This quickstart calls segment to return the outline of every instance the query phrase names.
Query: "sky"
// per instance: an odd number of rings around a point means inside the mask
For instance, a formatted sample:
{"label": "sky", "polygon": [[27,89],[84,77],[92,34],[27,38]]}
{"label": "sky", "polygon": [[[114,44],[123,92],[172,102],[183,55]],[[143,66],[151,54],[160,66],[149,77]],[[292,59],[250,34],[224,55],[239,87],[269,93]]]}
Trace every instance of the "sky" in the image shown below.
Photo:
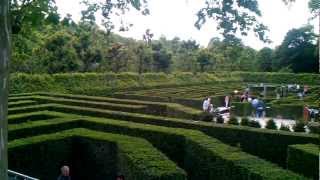
{"label": "sky", "polygon": [[[175,37],[185,40],[195,40],[205,48],[212,37],[222,37],[216,29],[215,21],[209,21],[199,30],[193,26],[197,18],[196,14],[199,9],[204,6],[204,0],[148,0],[148,5],[152,15],[144,16],[135,11],[131,11],[122,18],[126,21],[124,22],[135,24],[126,32],[118,32],[115,30],[116,33],[126,37],[131,37],[137,39],[142,39],[142,36],[148,28],[155,35],[154,39],[164,36],[168,39],[172,39]],[[281,44],[286,33],[293,28],[298,28],[309,23],[315,26],[315,31],[318,32],[319,25],[317,20],[309,21],[311,15],[308,8],[308,0],[299,0],[295,3],[287,7],[281,0],[258,0],[259,6],[262,13],[261,21],[271,30],[268,33],[269,38],[274,42],[270,44],[265,44],[262,42],[252,33],[248,36],[242,38],[244,44],[253,48],[258,49],[265,47],[269,47],[273,48]],[[74,20],[77,21],[81,18],[81,12],[84,8],[84,6],[80,4],[81,0],[56,0],[58,10],[63,18],[67,13],[71,14]],[[117,25],[121,19],[117,18],[114,20]],[[100,21],[102,17],[98,17],[98,21]]]}

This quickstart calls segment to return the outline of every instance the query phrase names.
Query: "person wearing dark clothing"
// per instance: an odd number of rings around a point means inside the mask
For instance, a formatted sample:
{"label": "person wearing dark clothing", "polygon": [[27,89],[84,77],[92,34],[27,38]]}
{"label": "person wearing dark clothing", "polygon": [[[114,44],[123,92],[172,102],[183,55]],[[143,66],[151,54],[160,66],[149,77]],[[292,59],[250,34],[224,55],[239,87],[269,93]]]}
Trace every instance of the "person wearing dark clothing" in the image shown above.
{"label": "person wearing dark clothing", "polygon": [[263,115],[263,114],[265,107],[263,106],[265,106],[263,101],[260,99],[259,98],[258,103],[256,107],[256,116],[257,118],[261,118]]}
{"label": "person wearing dark clothing", "polygon": [[61,175],[56,179],[59,180],[71,180],[69,167],[67,166],[63,166],[61,169]]}

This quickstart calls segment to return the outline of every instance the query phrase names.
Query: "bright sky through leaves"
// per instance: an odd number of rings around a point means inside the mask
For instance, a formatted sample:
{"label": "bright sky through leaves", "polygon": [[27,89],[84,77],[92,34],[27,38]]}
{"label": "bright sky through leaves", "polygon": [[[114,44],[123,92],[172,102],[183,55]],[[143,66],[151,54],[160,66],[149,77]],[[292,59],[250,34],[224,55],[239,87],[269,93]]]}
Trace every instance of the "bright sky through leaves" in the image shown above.
{"label": "bright sky through leaves", "polygon": [[[194,0],[149,0],[149,6],[152,14],[148,16],[143,16],[135,12],[131,12],[124,16],[126,22],[134,24],[130,31],[118,33],[126,37],[132,37],[138,39],[142,39],[142,36],[146,29],[150,28],[155,35],[156,39],[163,35],[170,39],[176,36],[180,37],[182,39],[193,39],[199,42],[202,46],[206,46],[211,38],[212,37],[220,36],[215,27],[214,22],[210,21],[199,31],[194,26],[196,19],[196,13],[203,5],[204,1]],[[268,26],[270,30],[269,35],[273,43],[269,45],[264,44],[252,34],[250,36],[243,38],[244,43],[256,49],[259,49],[265,46],[273,47],[279,45],[288,31],[293,28],[297,28],[308,23],[308,21],[311,16],[308,7],[308,0],[300,0],[290,6],[285,6],[283,2],[279,0],[259,0],[259,6],[262,13],[262,22]],[[56,0],[59,9],[59,13],[63,16],[67,13],[71,13],[76,21],[80,19],[81,14],[80,12],[83,8],[83,6],[79,5],[80,0]],[[318,32],[318,25],[316,20],[314,20],[310,23],[316,27],[315,31]],[[116,21],[120,21],[118,18]]]}

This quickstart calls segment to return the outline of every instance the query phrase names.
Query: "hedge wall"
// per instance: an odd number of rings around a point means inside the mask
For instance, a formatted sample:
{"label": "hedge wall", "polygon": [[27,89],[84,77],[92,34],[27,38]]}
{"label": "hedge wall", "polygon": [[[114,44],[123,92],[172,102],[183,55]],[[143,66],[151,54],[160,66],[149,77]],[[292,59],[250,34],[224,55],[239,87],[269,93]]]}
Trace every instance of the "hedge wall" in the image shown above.
{"label": "hedge wall", "polygon": [[[280,83],[278,84],[285,83],[293,83],[315,85],[319,85],[320,83],[320,74],[302,74],[284,73],[264,72],[226,72],[231,75],[228,76],[242,77],[241,78],[242,80],[246,82],[250,82],[269,83]],[[227,73],[223,72],[221,73],[215,73],[218,77],[218,78],[225,75],[226,74]]]}
{"label": "hedge wall", "polygon": [[[276,117],[280,116],[285,119],[289,119],[298,120],[302,119],[303,115],[303,105],[299,104],[298,105],[294,104],[278,104],[268,103],[265,105],[271,108],[267,109],[266,108],[266,113],[267,117]],[[251,116],[254,111],[251,104],[247,103],[233,102],[231,105],[235,107],[231,109],[231,113],[234,115],[239,116]]]}
{"label": "hedge wall", "polygon": [[[281,165],[284,167],[286,163],[287,151],[287,146],[291,144],[306,143],[312,143],[319,144],[318,139],[311,135],[288,132],[283,132],[260,129],[245,127],[241,127],[225,125],[215,125],[211,123],[198,122],[194,123],[190,121],[155,116],[130,113],[115,111],[95,109],[93,108],[85,108],[73,106],[47,104],[49,105],[40,105],[26,108],[14,109],[9,109],[9,113],[18,112],[29,112],[46,109],[55,111],[88,116],[111,118],[120,120],[136,122],[148,124],[152,124],[170,127],[174,127],[194,129],[199,129],[204,132],[229,144],[234,145],[240,144],[243,149],[248,152],[259,156]],[[252,142],[256,142],[253,145]]]}
{"label": "hedge wall", "polygon": [[56,179],[59,174],[59,168],[64,164],[70,165],[72,178],[82,180],[114,179],[118,172],[125,175],[126,179],[133,180],[143,179],[150,180],[160,179],[167,180],[182,180],[186,179],[186,175],[184,171],[176,166],[173,162],[167,159],[163,154],[159,152],[149,143],[145,140],[126,136],[98,132],[82,129],[75,129],[53,134],[51,134],[16,140],[9,142],[9,167],[42,179]]}
{"label": "hedge wall", "polygon": [[227,72],[217,72],[212,74],[204,73],[193,74],[191,73],[176,73],[172,74],[154,73],[149,73],[140,75],[133,73],[123,73],[119,74],[109,73],[102,74],[100,73],[80,73],[58,74],[51,75],[43,74],[38,75],[20,74],[11,74],[10,79],[10,93],[22,93],[39,91],[52,92],[64,92],[80,94],[97,95],[110,95],[110,93],[121,89],[126,89],[145,88],[161,86],[172,86],[194,84],[207,84],[214,83],[218,81],[234,81],[238,82],[242,81],[249,82],[280,83],[288,83],[313,84],[317,85],[320,84],[320,74],[302,74],[280,73]]}
{"label": "hedge wall", "polygon": [[[123,134],[145,138],[156,147],[166,154],[169,158],[174,160],[179,166],[184,168],[188,174],[188,179],[244,179],[305,179],[293,173],[285,170],[273,164],[243,152],[240,149],[229,146],[200,132],[196,131],[163,127],[160,126],[146,125],[115,120],[84,117],[78,123],[73,125],[88,128],[94,130]],[[21,132],[28,136],[36,134],[45,131],[50,132],[59,131],[67,126],[65,121],[53,122],[49,124],[30,124],[30,127],[18,127],[9,131],[9,137],[15,136]]]}
{"label": "hedge wall", "polygon": [[299,144],[295,145],[290,145],[288,148],[288,156],[287,163],[288,169],[289,169],[293,171],[304,175],[307,177],[313,178],[314,180],[318,180],[319,178],[319,146],[314,144]]}
{"label": "hedge wall", "polygon": [[[13,100],[18,102],[25,101],[32,99],[33,100],[43,104],[46,103],[53,103],[70,105],[79,106],[91,107],[96,108],[107,109],[119,111],[131,112],[148,114],[172,117],[192,119],[198,119],[199,115],[202,111],[188,107],[175,103],[171,103],[151,102],[135,100],[122,99],[118,99],[105,97],[96,97],[90,96],[76,95],[48,93],[33,93],[23,97],[13,97],[9,98],[9,101]],[[21,101],[16,100],[21,99]]]}

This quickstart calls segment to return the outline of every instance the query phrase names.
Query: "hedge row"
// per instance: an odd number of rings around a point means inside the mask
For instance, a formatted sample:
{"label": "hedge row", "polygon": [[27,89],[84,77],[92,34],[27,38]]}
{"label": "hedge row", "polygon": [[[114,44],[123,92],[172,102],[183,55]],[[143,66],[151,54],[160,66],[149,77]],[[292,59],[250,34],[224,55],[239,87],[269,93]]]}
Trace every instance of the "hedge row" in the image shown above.
{"label": "hedge row", "polygon": [[[214,125],[211,123],[194,122],[176,119],[159,117],[155,116],[134,114],[121,112],[116,112],[94,109],[60,106],[53,106],[52,110],[60,112],[66,112],[84,115],[117,119],[142,123],[159,125],[164,126],[184,128],[199,129],[216,138],[233,145],[240,144],[242,148],[246,151],[267,159],[279,164],[285,166],[286,162],[287,146],[291,144],[304,143],[308,143],[310,142],[318,144],[318,139],[313,135],[286,132],[282,132],[260,129],[245,127],[237,127],[226,125]],[[278,147],[274,147],[276,143]]]}
{"label": "hedge row", "polygon": [[[229,146],[198,131],[163,127],[150,125],[145,125],[115,120],[84,117],[72,125],[80,127],[85,127],[94,130],[123,134],[133,136],[141,137],[147,140],[173,160],[188,173],[188,179],[228,179],[232,180],[245,179],[304,179],[306,178],[285,170],[273,164],[243,152],[240,149]],[[68,119],[67,121],[53,122],[46,124],[30,124],[30,126],[18,127],[9,131],[9,136],[15,136],[22,133],[28,136],[47,131],[48,133],[61,130],[69,126],[64,124],[72,122]]]}
{"label": "hedge row", "polygon": [[128,136],[97,132],[83,129],[74,129],[53,134],[44,135],[21,139],[16,140],[9,142],[9,163],[10,167],[32,175],[41,179],[55,179],[62,164],[67,162],[71,164],[71,173],[76,172],[73,176],[74,179],[88,179],[97,180],[102,178],[107,179],[114,179],[118,172],[125,175],[126,179],[141,180],[139,179],[153,180],[157,179],[170,180],[186,180],[186,173],[161,153],[156,150],[150,143],[145,140]]}
{"label": "hedge row", "polygon": [[8,124],[17,124],[26,122],[31,121],[36,121],[54,119],[63,117],[67,117],[70,115],[63,113],[54,112],[44,111],[37,111],[35,112],[21,113],[12,115],[12,114],[8,116]]}
{"label": "hedge row", "polygon": [[269,83],[279,83],[277,84],[286,83],[290,83],[294,84],[296,83],[300,84],[319,85],[320,83],[320,74],[302,74],[284,73],[264,72],[216,72],[218,73],[214,73],[218,78],[226,76],[236,77],[240,77],[243,81],[248,82]]}
{"label": "hedge row", "polygon": [[135,73],[122,73],[118,74],[110,73],[78,73],[58,74],[50,75],[46,74],[32,75],[18,73],[20,74],[11,74],[10,79],[10,93],[22,93],[40,91],[63,92],[70,92],[84,94],[89,94],[94,93],[97,95],[106,95],[116,89],[141,88],[149,87],[174,85],[197,84],[200,82],[211,82],[219,80],[212,74],[202,74],[194,75],[191,73],[178,73],[174,74],[154,73],[149,73],[140,75]]}
{"label": "hedge row", "polygon": [[[121,111],[130,112],[158,115],[163,116],[192,119],[197,119],[201,111],[175,103],[148,102],[144,101],[133,100],[123,99],[119,99],[103,97],[76,95],[48,93],[34,93],[32,94],[27,94],[24,96],[10,97],[8,101],[18,101],[19,99],[24,101],[28,100],[32,100],[37,101],[41,103],[53,103],[71,105],[91,107]],[[43,97],[48,96],[50,97]]]}
{"label": "hedge row", "polygon": [[119,103],[124,104],[141,105],[145,105],[149,107],[149,108],[145,113],[162,115],[172,117],[188,118],[193,119],[197,119],[197,115],[198,115],[202,112],[199,110],[195,109],[184,106],[177,103],[168,103],[154,102],[139,100],[119,99],[107,97],[88,96],[80,95],[61,94],[51,93],[37,93],[40,95],[55,97],[61,97],[71,99],[78,99],[88,101],[108,102],[117,104]]}
{"label": "hedge row", "polygon": [[289,169],[293,171],[304,175],[307,177],[313,178],[314,180],[318,180],[319,176],[319,146],[314,144],[299,144],[295,145],[290,145],[288,149],[288,169]]}
{"label": "hedge row", "polygon": [[32,100],[20,100],[22,101],[10,102],[8,104],[8,108],[12,108],[26,106],[33,105],[37,104],[37,102]]}
{"label": "hedge row", "polygon": [[159,125],[169,127],[174,127],[200,130],[211,136],[219,139],[225,143],[232,145],[240,145],[243,150],[250,153],[266,159],[285,167],[286,166],[287,150],[288,145],[303,143],[312,143],[319,144],[317,136],[300,133],[282,132],[255,128],[213,124],[211,123],[189,121],[171,118],[167,118],[155,116],[138,114],[96,109],[62,105],[39,105],[28,109],[27,112],[31,109],[35,111],[39,108],[42,109],[44,106],[48,109],[54,111],[88,116],[109,118],[135,122],[139,123]]}
{"label": "hedge row", "polygon": [[120,73],[122,74],[107,73],[103,74],[99,73],[80,73],[58,74],[51,75],[43,74],[36,75],[22,74],[11,74],[10,79],[10,93],[22,93],[39,91],[54,92],[64,92],[84,94],[95,95],[107,95],[115,90],[133,88],[143,88],[172,85],[175,86],[179,85],[200,84],[204,84],[213,83],[221,81],[237,81],[254,82],[277,83],[289,83],[312,84],[320,84],[320,75],[316,74],[302,74],[280,73],[264,73],[242,72],[217,72],[212,74],[204,73],[195,74],[189,73],[176,73],[172,74],[154,73],[149,73],[140,75],[133,73]]}
{"label": "hedge row", "polygon": [[[266,109],[266,113],[267,117],[276,117],[280,116],[285,119],[289,119],[298,120],[302,119],[303,115],[303,105],[299,104],[298,105],[292,104],[274,104],[272,103],[268,104],[268,103],[265,105],[271,107],[268,109]],[[237,116],[251,116],[254,110],[251,104],[247,103],[233,102],[231,105],[235,107],[231,109],[231,113]]]}

